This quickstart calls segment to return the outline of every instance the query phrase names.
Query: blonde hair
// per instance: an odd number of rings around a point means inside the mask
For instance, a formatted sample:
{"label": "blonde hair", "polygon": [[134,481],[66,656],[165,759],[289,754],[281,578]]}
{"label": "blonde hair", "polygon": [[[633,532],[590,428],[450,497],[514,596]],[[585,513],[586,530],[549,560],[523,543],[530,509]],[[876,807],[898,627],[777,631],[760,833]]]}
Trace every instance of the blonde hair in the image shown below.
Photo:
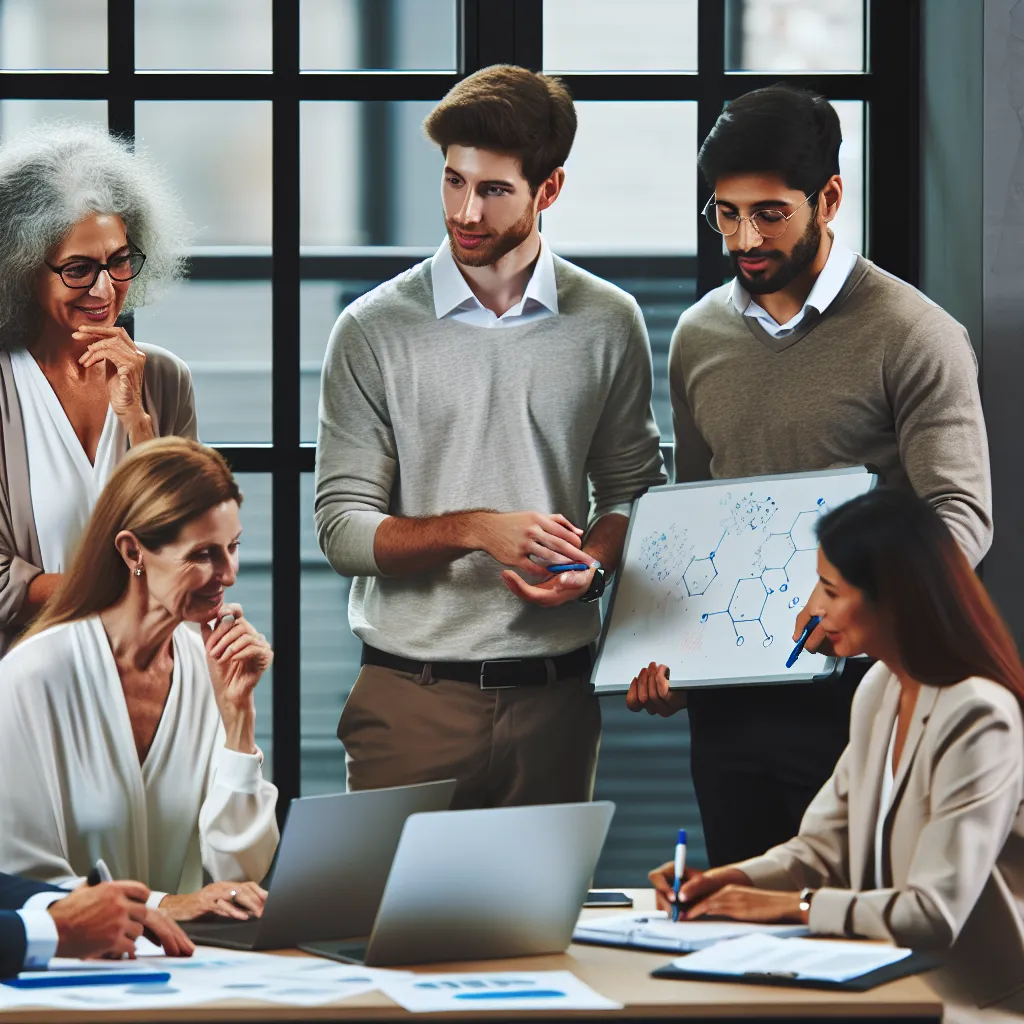
{"label": "blonde hair", "polygon": [[187,523],[225,501],[233,500],[241,504],[242,495],[225,459],[217,452],[197,442],[176,436],[151,440],[132,450],[111,476],[99,497],[77,546],[72,562],[53,595],[21,639],[25,639],[55,625],[86,618],[110,607],[122,597],[129,583],[130,570],[114,542],[120,531],[130,530],[147,549],[155,550],[174,540]]}

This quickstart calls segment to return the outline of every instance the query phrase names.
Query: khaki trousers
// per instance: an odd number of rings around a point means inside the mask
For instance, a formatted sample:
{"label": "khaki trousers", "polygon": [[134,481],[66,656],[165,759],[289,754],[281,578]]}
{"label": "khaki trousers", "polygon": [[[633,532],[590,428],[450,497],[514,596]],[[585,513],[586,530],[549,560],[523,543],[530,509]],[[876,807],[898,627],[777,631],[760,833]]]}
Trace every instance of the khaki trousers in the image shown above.
{"label": "khaki trousers", "polygon": [[542,687],[484,690],[470,683],[443,679],[421,682],[419,676],[365,664],[344,707],[338,726],[338,737],[345,746],[348,790],[364,790],[453,778],[458,781],[452,809],[588,801],[592,796],[601,729],[601,709],[589,681],[571,677]]}

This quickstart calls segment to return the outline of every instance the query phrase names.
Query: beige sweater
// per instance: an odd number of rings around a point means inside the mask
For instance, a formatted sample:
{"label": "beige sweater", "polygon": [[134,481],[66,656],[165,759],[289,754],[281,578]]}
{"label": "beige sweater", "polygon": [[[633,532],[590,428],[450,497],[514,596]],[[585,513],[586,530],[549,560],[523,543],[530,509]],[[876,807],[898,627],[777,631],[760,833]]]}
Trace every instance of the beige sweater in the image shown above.
{"label": "beige sweater", "polygon": [[674,419],[676,481],[741,477],[869,464],[877,468],[887,484],[910,488],[935,506],[974,565],[990,547],[992,532],[991,489],[988,446],[977,381],[977,362],[964,328],[916,289],[859,257],[842,291],[823,314],[810,313],[791,335],[777,339],[731,305],[729,284],[710,292],[682,315],[673,336],[670,354],[670,385]]}

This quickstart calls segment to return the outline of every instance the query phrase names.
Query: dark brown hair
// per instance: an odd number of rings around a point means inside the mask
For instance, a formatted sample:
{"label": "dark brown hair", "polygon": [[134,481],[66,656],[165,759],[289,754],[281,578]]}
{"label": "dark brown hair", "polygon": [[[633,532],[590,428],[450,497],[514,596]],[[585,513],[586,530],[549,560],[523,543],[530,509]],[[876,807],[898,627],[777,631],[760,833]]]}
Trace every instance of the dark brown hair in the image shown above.
{"label": "dark brown hair", "polygon": [[1024,669],[1010,631],[943,520],[930,504],[907,491],[880,488],[849,501],[821,518],[817,532],[823,554],[848,583],[857,588],[892,627],[902,667],[917,681],[934,686],[947,686],[973,676],[986,678],[1005,686],[1024,704]]}
{"label": "dark brown hair", "polygon": [[115,470],[102,491],[78,543],[69,570],[63,575],[59,586],[22,639],[59,624],[82,619],[107,609],[122,597],[128,585],[130,571],[114,542],[121,530],[131,530],[143,545],[153,551],[174,540],[187,523],[227,500],[241,504],[242,495],[222,454],[191,439],[170,437],[151,440],[132,450]]}
{"label": "dark brown hair", "polygon": [[459,145],[511,154],[519,160],[523,175],[533,193],[568,158],[577,128],[577,119],[571,95],[560,80],[513,65],[494,65],[472,74],[453,87],[424,121],[424,131],[446,156],[449,145]]}

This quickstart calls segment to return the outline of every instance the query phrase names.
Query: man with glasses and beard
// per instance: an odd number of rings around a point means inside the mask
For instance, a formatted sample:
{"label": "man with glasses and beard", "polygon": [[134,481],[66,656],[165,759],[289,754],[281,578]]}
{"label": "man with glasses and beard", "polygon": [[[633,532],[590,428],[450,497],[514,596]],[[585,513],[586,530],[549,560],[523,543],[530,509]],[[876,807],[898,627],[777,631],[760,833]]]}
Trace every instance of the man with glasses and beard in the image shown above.
{"label": "man with glasses and beard", "polygon": [[452,777],[458,779],[454,808],[589,800],[600,738],[600,710],[589,679],[605,572],[614,570],[621,555],[631,501],[640,491],[665,480],[652,404],[651,353],[641,311],[632,296],[553,255],[539,233],[539,215],[558,199],[577,123],[572,99],[558,80],[516,67],[496,65],[458,83],[427,118],[424,129],[445,155],[440,192],[447,237],[434,256],[360,298],[342,313],[329,340],[322,376],[315,509],[319,543],[337,573],[354,577],[349,606],[351,627],[363,643],[362,668],[339,722],[351,789],[368,789]]}
{"label": "man with glasses and beard", "polygon": [[[987,440],[977,384],[977,364],[965,329],[919,291],[852,252],[828,229],[840,207],[844,187],[839,173],[840,125],[835,109],[819,95],[778,85],[747,93],[729,104],[702,145],[698,163],[713,194],[704,211],[708,225],[723,236],[736,276],[682,314],[672,340],[669,365],[677,482],[734,478],[869,464],[891,485],[906,487],[933,503],[973,565],[979,562],[992,542],[991,495]],[[665,716],[687,706],[691,730],[691,769],[712,866],[744,860],[797,834],[806,805],[830,775],[847,741],[851,697],[868,664],[850,660],[839,680],[829,683],[670,691],[666,667],[640,672],[626,700],[631,708]],[[828,653],[821,626],[805,646]],[[886,193],[879,202],[909,202],[912,198]],[[796,621],[798,633],[810,618],[805,610]]]}

